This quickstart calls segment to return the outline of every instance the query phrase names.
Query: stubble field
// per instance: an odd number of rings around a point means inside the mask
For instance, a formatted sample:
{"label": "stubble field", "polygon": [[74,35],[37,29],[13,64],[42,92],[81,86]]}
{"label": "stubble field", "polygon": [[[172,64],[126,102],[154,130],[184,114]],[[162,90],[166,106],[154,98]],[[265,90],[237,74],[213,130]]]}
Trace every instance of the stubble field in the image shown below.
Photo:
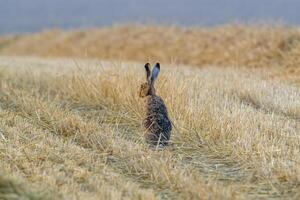
{"label": "stubble field", "polygon": [[[296,199],[300,198],[300,82],[297,53],[300,35],[297,28],[241,26],[227,26],[215,28],[192,28],[188,30],[176,27],[124,26],[97,30],[65,32],[53,31],[24,36],[4,37],[0,40],[0,176],[0,199],[14,199],[21,197],[32,199],[253,199]],[[161,73],[156,83],[157,93],[164,99],[174,126],[170,145],[164,149],[151,149],[145,144],[141,125],[144,109],[144,101],[138,97],[139,86],[145,80],[143,63],[161,61]],[[83,34],[82,38],[71,39]]]}

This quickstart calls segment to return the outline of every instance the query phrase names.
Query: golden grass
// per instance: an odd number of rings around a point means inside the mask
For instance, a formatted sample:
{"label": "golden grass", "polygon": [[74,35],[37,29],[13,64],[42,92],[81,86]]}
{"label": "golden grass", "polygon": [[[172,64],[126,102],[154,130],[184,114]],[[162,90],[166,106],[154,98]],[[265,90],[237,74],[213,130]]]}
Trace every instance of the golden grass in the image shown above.
{"label": "golden grass", "polygon": [[210,65],[223,66],[230,66],[252,68],[262,67],[267,69],[277,67],[280,69],[271,74],[271,78],[283,80],[288,80],[295,85],[300,86],[300,70],[299,65],[300,61],[299,57],[300,51],[300,33],[299,28],[295,27],[278,26],[263,24],[244,25],[240,24],[229,24],[216,27],[197,27],[185,28],[173,26],[141,25],[122,25],[110,27],[81,30],[63,31],[58,29],[46,31],[34,34],[0,37],[0,55],[26,55],[48,57],[60,57],[93,58],[112,60],[126,60],[130,61],[174,63],[178,65],[186,65],[202,67]]}
{"label": "golden grass", "polygon": [[57,195],[49,195],[51,194],[44,191],[32,191],[34,190],[27,188],[29,187],[24,187],[24,185],[18,181],[14,180],[15,179],[5,177],[5,176],[0,174],[0,199],[6,200],[25,199],[38,200],[49,199],[59,199],[61,198]]}
{"label": "golden grass", "polygon": [[299,28],[279,26],[261,25],[226,25],[209,28],[201,27],[184,28],[172,26],[130,25],[126,25],[95,29],[70,31],[52,30],[29,35],[12,36],[0,38],[0,53],[16,55],[57,56],[64,57],[68,56],[77,57],[83,57],[107,59],[133,60],[140,61],[151,60],[169,63],[174,62],[181,64],[195,65],[199,66],[208,65],[264,67],[279,65],[294,67],[299,64],[300,38]]}
{"label": "golden grass", "polygon": [[6,169],[5,173],[24,179],[28,184],[53,190],[68,199],[156,199],[167,198],[188,199],[299,198],[300,180],[300,137],[300,90],[288,84],[264,78],[269,74],[262,70],[248,70],[233,68],[224,68],[210,67],[202,69],[162,65],[162,71],[157,84],[157,90],[166,102],[175,127],[170,146],[163,150],[150,149],[143,141],[141,123],[143,115],[143,100],[137,97],[139,84],[144,81],[143,65],[135,63],[109,62],[102,62],[95,60],[82,60],[0,57],[1,80],[0,85],[1,126],[0,149],[1,169]]}

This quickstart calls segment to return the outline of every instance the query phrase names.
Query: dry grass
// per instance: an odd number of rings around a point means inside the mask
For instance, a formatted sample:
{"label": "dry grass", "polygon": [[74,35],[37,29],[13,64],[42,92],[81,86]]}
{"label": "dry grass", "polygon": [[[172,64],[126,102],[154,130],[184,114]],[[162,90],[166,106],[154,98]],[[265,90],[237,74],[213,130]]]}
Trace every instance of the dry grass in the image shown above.
{"label": "dry grass", "polygon": [[182,64],[201,67],[209,65],[244,67],[249,68],[258,67],[271,68],[278,67],[279,69],[272,74],[271,78],[284,80],[288,79],[294,84],[300,86],[300,70],[299,66],[300,60],[299,56],[300,50],[300,32],[298,27],[286,27],[282,25],[277,26],[264,24],[248,25],[232,24],[208,28],[202,27],[196,27],[186,28],[171,26],[141,25],[126,25],[95,29],[70,31],[52,30],[34,34],[2,37],[0,37],[0,55],[27,55],[49,57],[99,58],[109,60],[120,60],[160,62]]}
{"label": "dry grass", "polygon": [[[300,72],[299,67],[300,33],[298,28],[280,26],[256,25],[229,25],[211,28],[188,28],[126,25],[92,30],[64,31],[56,30],[21,36],[0,37],[0,55],[13,55],[15,57],[0,56],[0,199],[148,199],[262,199],[277,198],[300,199]],[[164,150],[148,148],[142,137],[143,100],[137,96],[139,85],[144,79],[143,65],[129,60],[171,63],[162,65],[162,72],[157,83],[158,93],[164,98],[175,126],[171,145]],[[76,59],[59,59],[51,57],[75,57]],[[102,61],[93,58],[112,60],[114,62]],[[15,55],[27,55],[27,57],[16,57]],[[28,57],[28,55],[43,57],[49,58]]]}
{"label": "dry grass", "polygon": [[0,38],[0,53],[14,55],[57,56],[64,57],[68,56],[77,57],[83,57],[119,60],[132,60],[144,62],[146,60],[158,60],[162,62],[184,64],[201,66],[206,65],[265,67],[277,65],[289,67],[294,67],[299,64],[300,38],[300,32],[298,28],[281,26],[259,25],[227,25],[209,28],[184,28],[172,26],[130,25],[119,26],[86,30],[69,31],[53,30],[29,35],[25,35],[4,37]]}
{"label": "dry grass", "polygon": [[30,200],[56,199],[60,199],[59,195],[52,195],[48,192],[38,191],[34,191],[31,189],[24,187],[20,182],[15,180],[11,178],[8,178],[2,175],[0,175],[0,199],[7,200],[11,200],[22,199],[27,200],[32,199]]}
{"label": "dry grass", "polygon": [[167,198],[188,199],[216,199],[299,198],[300,180],[300,90],[288,84],[272,80],[266,80],[267,73],[263,70],[248,71],[244,69],[211,67],[200,69],[188,67],[177,67],[169,65],[162,65],[162,71],[157,84],[157,91],[165,100],[176,128],[173,132],[171,145],[163,150],[149,149],[142,139],[141,120],[143,116],[143,102],[137,95],[139,85],[144,79],[143,65],[135,63],[105,62],[94,60],[80,60],[1,57],[0,62],[1,75],[0,90],[1,109],[0,166],[5,172],[23,180],[33,187],[49,188],[68,199],[163,199]]}

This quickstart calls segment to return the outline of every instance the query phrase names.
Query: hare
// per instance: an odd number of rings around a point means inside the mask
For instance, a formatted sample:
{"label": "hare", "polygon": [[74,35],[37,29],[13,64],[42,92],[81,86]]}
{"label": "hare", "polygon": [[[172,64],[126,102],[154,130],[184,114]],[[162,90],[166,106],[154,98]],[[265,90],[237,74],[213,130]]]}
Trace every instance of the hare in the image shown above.
{"label": "hare", "polygon": [[143,122],[143,125],[146,130],[145,136],[146,142],[153,146],[165,146],[167,145],[171,135],[172,125],[168,115],[168,112],[164,102],[161,97],[156,95],[154,84],[157,78],[160,71],[160,64],[156,63],[155,67],[153,69],[151,74],[150,68],[150,64],[146,62],[145,66],[146,74],[146,82],[142,84],[140,89],[139,96],[142,98],[146,98],[146,116]]}

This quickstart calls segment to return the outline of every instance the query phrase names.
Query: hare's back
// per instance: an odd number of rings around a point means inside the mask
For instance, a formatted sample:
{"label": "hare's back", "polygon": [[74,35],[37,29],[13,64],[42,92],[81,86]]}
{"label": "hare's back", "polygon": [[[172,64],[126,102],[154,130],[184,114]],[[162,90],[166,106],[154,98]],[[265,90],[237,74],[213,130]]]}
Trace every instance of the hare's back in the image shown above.
{"label": "hare's back", "polygon": [[152,96],[152,97],[148,99],[148,101],[147,110],[148,110],[146,119],[145,120],[145,127],[148,131],[146,138],[150,139],[153,142],[160,140],[159,141],[164,144],[170,139],[171,132],[172,128],[171,122],[169,118],[167,109],[163,100],[158,96]]}

